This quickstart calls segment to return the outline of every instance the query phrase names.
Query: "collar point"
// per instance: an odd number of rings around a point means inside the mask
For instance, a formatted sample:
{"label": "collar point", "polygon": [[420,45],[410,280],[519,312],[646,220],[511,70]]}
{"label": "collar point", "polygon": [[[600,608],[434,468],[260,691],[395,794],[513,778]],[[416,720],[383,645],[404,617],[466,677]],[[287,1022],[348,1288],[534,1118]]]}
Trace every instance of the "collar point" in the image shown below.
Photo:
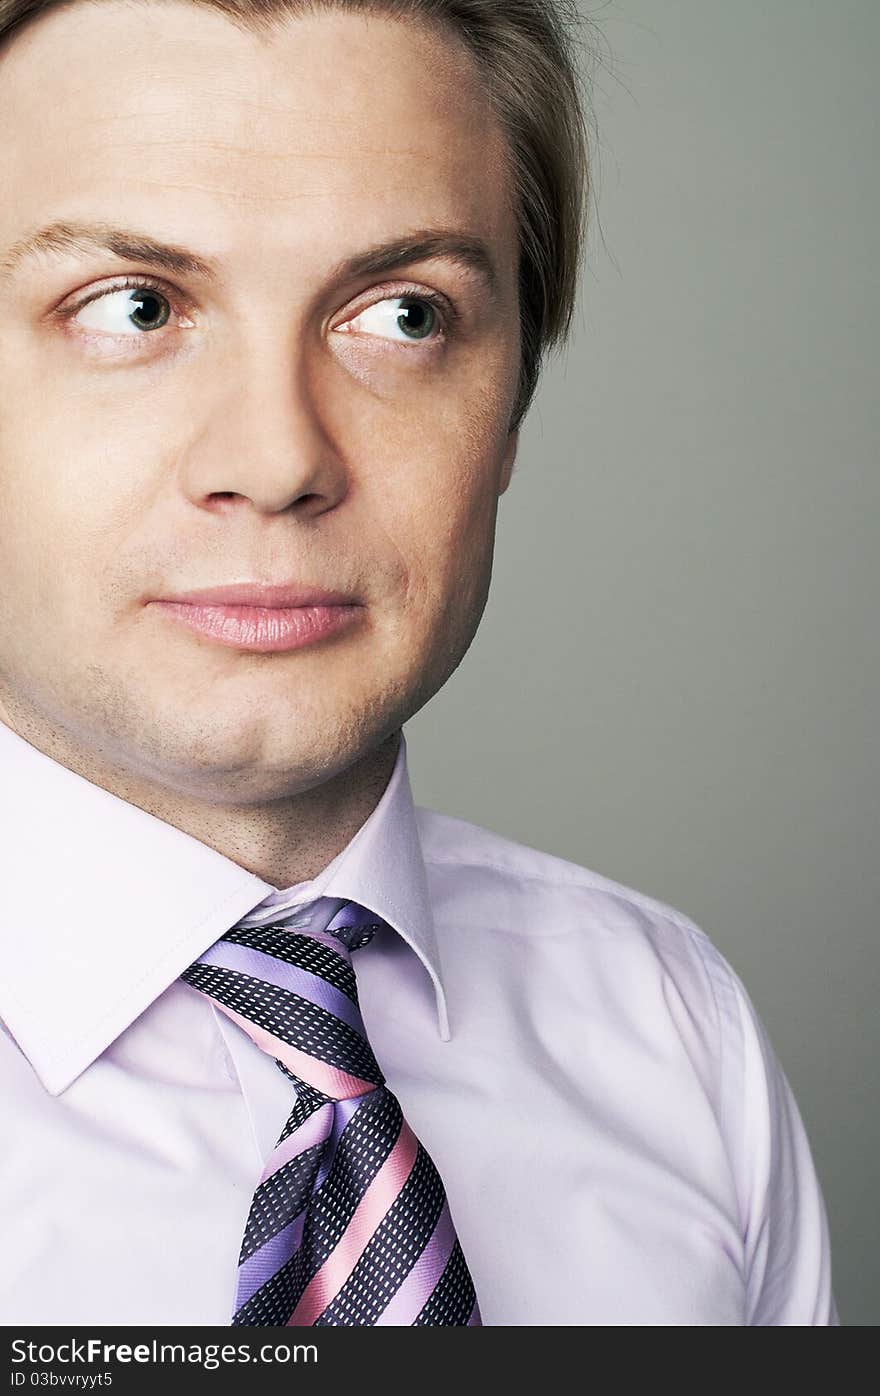
{"label": "collar point", "polygon": [[435,983],[438,1029],[441,1040],[446,1041],[451,1040],[451,1035],[447,1007],[444,993],[440,985]]}

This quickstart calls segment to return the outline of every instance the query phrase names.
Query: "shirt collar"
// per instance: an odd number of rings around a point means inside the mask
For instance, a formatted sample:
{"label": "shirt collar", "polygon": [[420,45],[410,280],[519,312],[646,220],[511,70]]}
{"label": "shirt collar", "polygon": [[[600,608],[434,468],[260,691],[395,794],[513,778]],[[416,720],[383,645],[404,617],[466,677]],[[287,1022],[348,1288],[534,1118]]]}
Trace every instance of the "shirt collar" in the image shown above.
{"label": "shirt collar", "polygon": [[5,867],[0,904],[0,1015],[49,1094],[59,1095],[206,949],[263,900],[274,913],[325,894],[359,901],[385,919],[421,959],[434,985],[439,1034],[448,1041],[449,1027],[428,885],[408,773],[404,733],[391,777],[376,807],[345,848],[315,878],[280,891],[207,845],[57,763],[0,722],[0,831]]}

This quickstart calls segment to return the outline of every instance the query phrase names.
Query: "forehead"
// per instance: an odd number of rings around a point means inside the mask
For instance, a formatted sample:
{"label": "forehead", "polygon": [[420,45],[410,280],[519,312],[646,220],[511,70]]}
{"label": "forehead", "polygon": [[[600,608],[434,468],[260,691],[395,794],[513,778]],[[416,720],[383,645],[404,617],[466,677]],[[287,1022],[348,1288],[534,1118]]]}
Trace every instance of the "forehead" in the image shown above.
{"label": "forehead", "polygon": [[512,255],[514,232],[507,146],[471,57],[454,34],[397,19],[332,10],[295,18],[260,36],[243,31],[207,7],[170,0],[132,6],[103,1],[51,10],[16,36],[0,56],[0,128],[17,134],[0,145],[0,186],[13,192],[0,209],[0,236],[7,247],[21,230],[58,217],[99,216],[154,227],[183,242],[197,237],[206,253],[222,258],[228,245],[270,249],[360,239],[378,239],[409,225],[453,225],[484,237]]}

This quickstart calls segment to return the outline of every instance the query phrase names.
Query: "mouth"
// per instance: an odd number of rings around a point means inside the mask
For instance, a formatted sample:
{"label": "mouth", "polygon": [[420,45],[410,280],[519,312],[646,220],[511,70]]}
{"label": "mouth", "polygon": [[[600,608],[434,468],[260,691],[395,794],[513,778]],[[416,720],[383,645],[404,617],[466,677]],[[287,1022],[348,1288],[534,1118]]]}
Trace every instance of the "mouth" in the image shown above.
{"label": "mouth", "polygon": [[149,605],[156,608],[172,621],[223,646],[263,653],[287,651],[302,647],[347,628],[363,613],[364,607],[349,594],[293,584],[270,586],[255,584],[237,584],[176,594],[152,600]]}
{"label": "mouth", "polygon": [[294,582],[275,585],[254,583],[239,583],[177,593],[161,599],[169,602],[200,605],[225,605],[267,608],[293,608],[353,604],[357,603],[357,597],[352,594]]}

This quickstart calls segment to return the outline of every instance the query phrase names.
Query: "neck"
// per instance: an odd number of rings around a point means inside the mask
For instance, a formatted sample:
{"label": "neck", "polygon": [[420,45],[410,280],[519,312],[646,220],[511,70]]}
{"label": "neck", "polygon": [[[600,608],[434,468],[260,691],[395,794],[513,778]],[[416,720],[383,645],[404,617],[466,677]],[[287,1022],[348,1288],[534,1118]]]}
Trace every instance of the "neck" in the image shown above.
{"label": "neck", "polygon": [[314,878],[342,851],[374,810],[386,788],[398,754],[401,733],[399,728],[376,749],[364,754],[354,764],[318,786],[271,803],[241,806],[164,804],[156,800],[143,808],[195,837],[279,889]]}
{"label": "neck", "polygon": [[57,729],[50,734],[29,723],[12,722],[7,707],[1,707],[0,719],[23,739],[69,769],[202,842],[279,889],[314,878],[343,850],[378,804],[393,771],[401,740],[401,728],[325,782],[306,790],[267,801],[241,804],[196,800],[179,791],[141,782],[132,772],[101,763],[91,754],[78,753],[59,737]]}

